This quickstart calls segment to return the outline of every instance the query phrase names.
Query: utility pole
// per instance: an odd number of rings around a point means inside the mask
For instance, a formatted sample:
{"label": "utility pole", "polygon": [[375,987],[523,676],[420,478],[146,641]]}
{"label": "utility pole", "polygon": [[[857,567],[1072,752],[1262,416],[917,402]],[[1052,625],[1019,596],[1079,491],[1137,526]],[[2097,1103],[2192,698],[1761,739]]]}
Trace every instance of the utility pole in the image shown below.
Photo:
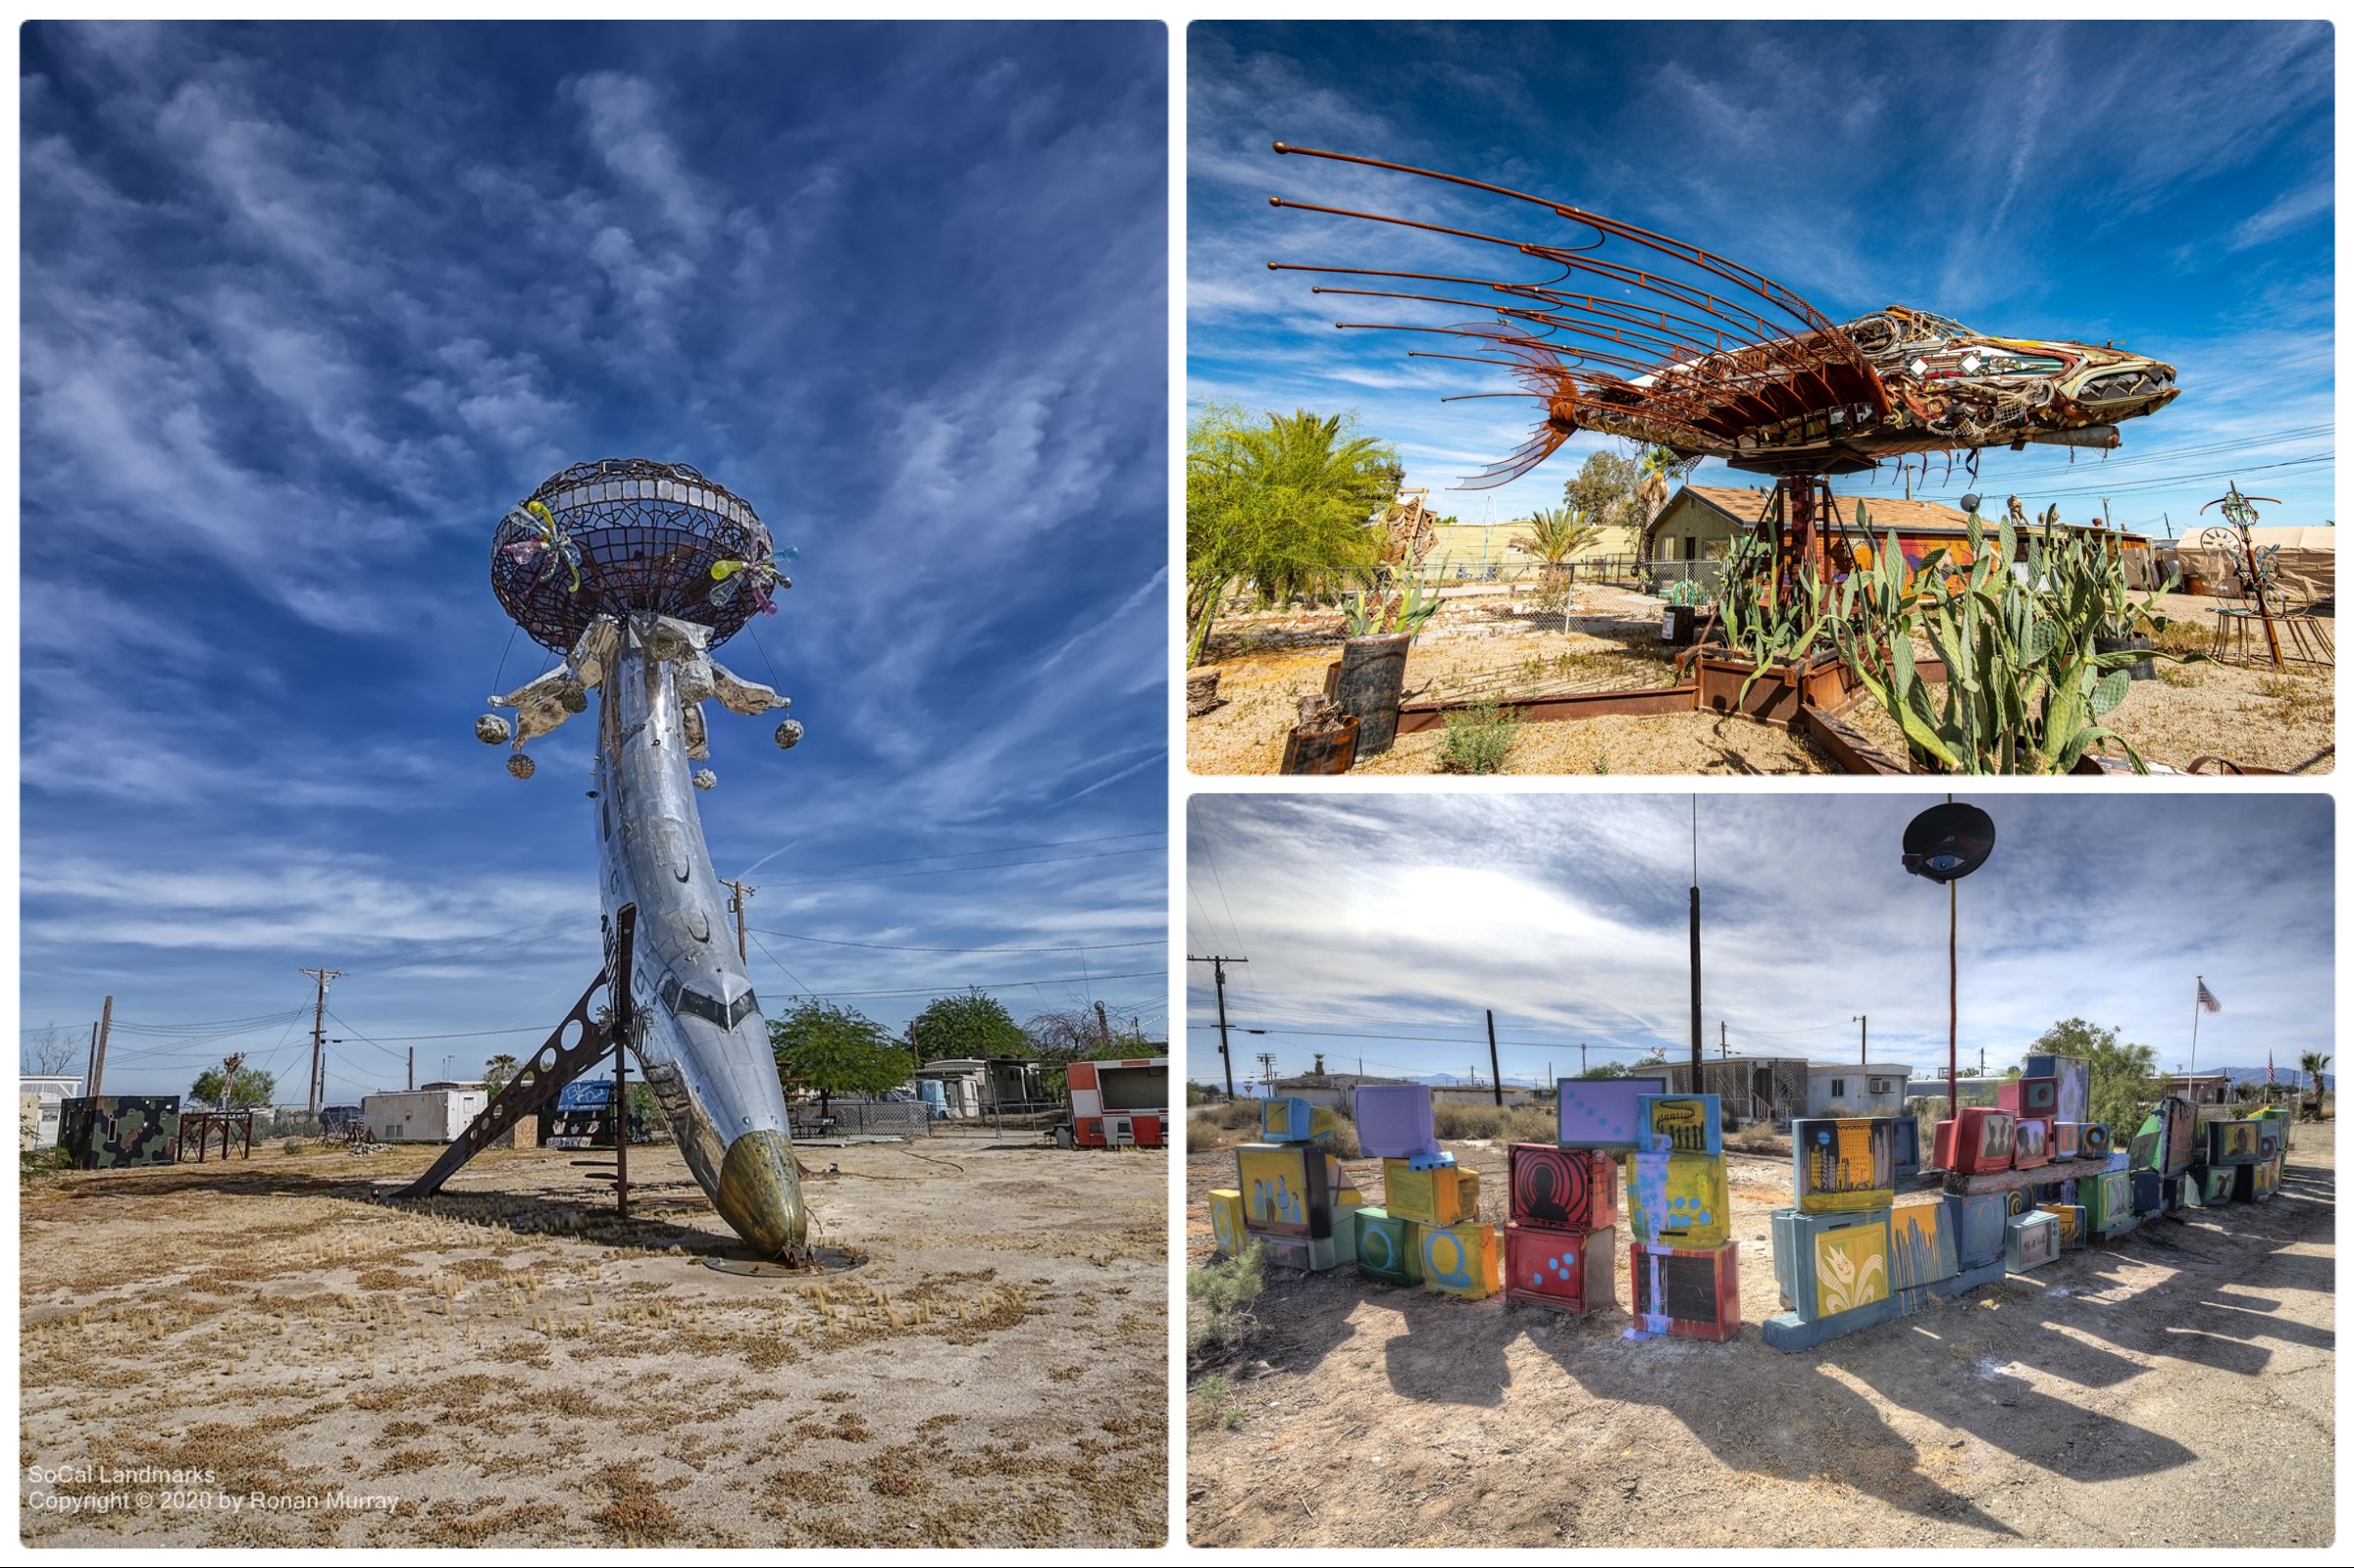
{"label": "utility pole", "polygon": [[317,986],[313,1038],[313,1056],[308,1108],[310,1121],[316,1123],[320,1118],[323,1089],[324,1037],[323,1033],[324,1001],[331,980],[341,977],[342,972],[326,969],[314,969],[305,967],[299,971],[314,978]]}
{"label": "utility pole", "polygon": [[1702,1075],[1702,974],[1701,951],[1701,893],[1697,882],[1696,837],[1696,796],[1694,796],[1695,845],[1694,878],[1689,896],[1690,951],[1691,1059],[1693,1093],[1699,1093]]}
{"label": "utility pole", "polygon": [[1588,1048],[1586,1042],[1581,1041],[1579,1046],[1580,1052],[1580,1075],[1581,1079],[1585,1076],[1588,1070],[1587,1054]]}
{"label": "utility pole", "polygon": [[1868,1069],[1868,1024],[1867,1015],[1855,1015],[1861,1027],[1860,1047],[1860,1064]]}
{"label": "utility pole", "polygon": [[722,880],[723,885],[731,887],[733,894],[730,907],[736,919],[740,962],[748,964],[748,957],[746,952],[745,902],[758,889],[753,886],[748,886],[740,880]]}
{"label": "utility pole", "polygon": [[111,1015],[113,998],[110,993],[105,999],[95,1037],[89,1095],[94,1098],[101,1094],[107,1045],[111,1028]]}
{"label": "utility pole", "polygon": [[95,1020],[91,1026],[89,1049],[85,1065],[83,1084],[85,1094],[95,1094],[95,1071],[99,1027]]}
{"label": "utility pole", "polygon": [[1227,1018],[1224,1000],[1224,965],[1228,963],[1247,963],[1248,959],[1220,956],[1199,957],[1189,955],[1188,962],[1208,962],[1212,964],[1217,996],[1221,1056],[1223,1064],[1227,1098],[1231,1101],[1235,1096]]}
{"label": "utility pole", "polygon": [[1101,1042],[1106,1048],[1110,1045],[1111,1036],[1104,1003],[1099,998],[1095,1003],[1095,1008],[1098,1018]]}
{"label": "utility pole", "polygon": [[1271,1091],[1276,1076],[1276,1058],[1273,1052],[1262,1052],[1257,1054],[1257,1060],[1261,1068],[1260,1081],[1263,1088],[1271,1097]]}
{"label": "utility pole", "polygon": [[407,1049],[407,1087],[412,1092],[415,1088],[415,1045],[410,1045]]}
{"label": "utility pole", "polygon": [[1486,1009],[1487,1030],[1490,1048],[1492,1077],[1494,1081],[1494,1101],[1500,1108],[1504,1102],[1500,1064],[1495,1034],[1492,1009]]}
{"label": "utility pole", "polygon": [[1719,1043],[1720,1051],[1720,1061],[1729,1059],[1729,1048],[1726,1037],[1726,1027],[1724,1021],[1720,1020],[1719,1028],[1720,1036]]}

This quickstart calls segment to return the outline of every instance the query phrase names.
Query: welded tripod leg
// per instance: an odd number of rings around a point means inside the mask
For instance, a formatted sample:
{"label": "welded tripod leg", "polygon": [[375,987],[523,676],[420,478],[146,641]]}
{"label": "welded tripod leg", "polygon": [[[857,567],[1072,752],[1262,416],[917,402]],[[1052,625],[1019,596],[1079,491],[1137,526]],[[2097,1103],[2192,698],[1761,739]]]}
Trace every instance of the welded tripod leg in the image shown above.
{"label": "welded tripod leg", "polygon": [[[628,986],[636,912],[635,906],[625,906],[618,914],[615,954],[611,965],[597,976],[537,1054],[519,1067],[516,1075],[423,1176],[393,1196],[408,1200],[432,1195],[478,1152],[557,1098],[562,1089],[597,1064],[628,1033]],[[591,1005],[599,990],[607,987],[616,974],[624,978],[612,986],[611,1023],[599,1024]],[[567,1031],[576,1023],[581,1026],[578,1040],[568,1046],[563,1043]]]}

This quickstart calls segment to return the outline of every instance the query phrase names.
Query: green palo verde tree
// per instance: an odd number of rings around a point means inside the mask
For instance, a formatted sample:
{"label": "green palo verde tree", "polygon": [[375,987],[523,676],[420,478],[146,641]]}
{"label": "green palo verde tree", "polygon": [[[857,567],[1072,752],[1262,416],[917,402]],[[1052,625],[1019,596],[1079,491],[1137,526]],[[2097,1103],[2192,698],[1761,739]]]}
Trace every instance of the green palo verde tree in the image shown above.
{"label": "green palo verde tree", "polygon": [[1238,584],[1249,585],[1265,602],[1332,593],[1353,577],[1374,570],[1384,554],[1384,537],[1369,523],[1393,494],[1403,474],[1393,448],[1356,432],[1355,413],[1327,417],[1306,411],[1254,416],[1234,405],[1213,405],[1189,422],[1187,457],[1187,572],[1188,662],[1199,663],[1219,611]]}
{"label": "green palo verde tree", "polygon": [[1030,1037],[1017,1026],[1001,1003],[976,988],[963,993],[935,998],[906,1028],[906,1039],[920,1061],[1023,1056],[1030,1050]]}
{"label": "green palo verde tree", "polygon": [[2108,1125],[2116,1147],[2124,1147],[2141,1122],[2144,1107],[2156,1101],[2164,1088],[2153,1047],[2122,1040],[2118,1028],[2095,1026],[2079,1017],[2057,1021],[2028,1047],[2028,1054],[2045,1053],[2077,1058],[2087,1063],[2090,1082],[2088,1119]]}
{"label": "green palo verde tree", "polygon": [[819,1092],[822,1110],[829,1108],[832,1093],[872,1097],[909,1083],[917,1062],[912,1054],[898,1044],[884,1027],[854,1010],[831,1005],[814,998],[802,998],[783,1017],[769,1022],[769,1034],[780,1077]]}
{"label": "green palo verde tree", "polygon": [[[259,1069],[240,1068],[230,1087],[230,1108],[233,1110],[262,1109],[272,1105],[276,1086],[274,1074]],[[192,1109],[211,1109],[219,1103],[223,1088],[224,1069],[217,1066],[205,1070],[197,1076],[188,1093]]]}
{"label": "green palo verde tree", "polygon": [[[1914,760],[1936,771],[2038,775],[2070,772],[2096,741],[2116,740],[2138,773],[2148,768],[2131,744],[2100,722],[2127,696],[2130,664],[2155,657],[2189,663],[2203,656],[2153,649],[2097,650],[2093,642],[2138,625],[2161,631],[2167,623],[2153,610],[2160,589],[2134,600],[2105,540],[2057,534],[2055,507],[2021,556],[2021,532],[2006,519],[1991,555],[1979,514],[1971,509],[1965,529],[1970,561],[1945,568],[1946,550],[1934,549],[1910,574],[1893,531],[1879,541],[1869,566],[1851,573],[1834,597],[1831,629],[1843,659],[1900,727]],[[1917,631],[1948,672],[1941,697],[1920,675],[1913,641]],[[1868,535],[1868,512],[1858,502],[1858,528]]]}

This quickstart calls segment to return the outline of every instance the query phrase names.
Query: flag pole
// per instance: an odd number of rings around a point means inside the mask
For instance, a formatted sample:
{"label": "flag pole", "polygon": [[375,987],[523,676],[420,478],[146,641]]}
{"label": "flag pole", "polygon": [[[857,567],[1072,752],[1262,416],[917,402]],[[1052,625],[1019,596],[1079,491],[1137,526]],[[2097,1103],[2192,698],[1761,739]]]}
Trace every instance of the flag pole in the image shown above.
{"label": "flag pole", "polygon": [[2193,1031],[2191,1036],[2189,1069],[2191,1075],[2195,1076],[2196,1066],[2196,1039],[2199,1014],[2201,1010],[2200,992],[2203,988],[2203,975],[2196,977],[2194,992],[2193,1023]]}

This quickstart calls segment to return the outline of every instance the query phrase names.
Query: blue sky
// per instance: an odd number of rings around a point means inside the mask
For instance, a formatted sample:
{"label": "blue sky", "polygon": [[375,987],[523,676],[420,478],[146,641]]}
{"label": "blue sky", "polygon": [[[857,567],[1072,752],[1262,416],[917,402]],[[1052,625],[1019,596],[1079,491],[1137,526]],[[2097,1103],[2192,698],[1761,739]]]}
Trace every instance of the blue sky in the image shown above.
{"label": "blue sky", "polygon": [[[1188,398],[1270,409],[1360,410],[1366,431],[1398,443],[1410,477],[1462,522],[1506,521],[1559,500],[1561,483],[1604,438],[1580,435],[1526,479],[1485,493],[1444,489],[1515,447],[1535,420],[1534,404],[1501,399],[1439,404],[1441,394],[1509,388],[1501,373],[1404,357],[1440,339],[1332,329],[1335,320],[1461,321],[1459,309],[1311,297],[1312,277],[1267,272],[1267,260],[1515,276],[1511,253],[1322,215],[1269,209],[1269,195],[1552,240],[1526,207],[1385,172],[1272,154],[1271,141],[1362,154],[1497,182],[1674,235],[1768,275],[1839,321],[1901,302],[2002,335],[2115,340],[2176,365],[2182,395],[2170,407],[2123,426],[2124,447],[2104,459],[2055,448],[1988,451],[1974,488],[2087,521],[2107,495],[2116,522],[2158,534],[2182,527],[2236,475],[2243,491],[2281,498],[2263,523],[2312,526],[2333,520],[2333,35],[2328,25],[1640,24],[1473,25],[1198,24],[1189,30]],[[1937,461],[1925,496],[1952,501],[1974,485]],[[1695,483],[1767,483],[1708,462]],[[1875,494],[1861,475],[1834,488]],[[1892,470],[1875,493],[1904,493]]]}
{"label": "blue sky", "polygon": [[[1239,1069],[1273,1049],[1282,1071],[1305,1070],[1317,1049],[1336,1070],[1486,1075],[1483,1009],[1493,1007],[1507,1079],[1575,1074],[1582,1040],[1594,1063],[1689,1050],[1688,895],[1695,846],[1691,796],[1581,794],[1196,795],[1189,805],[1188,952],[1247,955],[1227,973],[1229,1025],[1271,1031],[1232,1037]],[[2293,1069],[2301,1051],[2333,1052],[2332,803],[2325,796],[1996,791],[1971,798],[1995,818],[1998,843],[1985,865],[1959,884],[1960,1041],[1966,1065],[2001,1070],[2053,1022],[2076,1015],[2153,1047],[2167,1070],[2187,1062],[2195,977],[2202,975],[2224,1011],[2199,1019],[2198,1066]],[[1712,793],[1698,798],[1697,854],[1703,900],[1703,1037],[1714,1054],[1721,1020],[1732,1052],[1855,1061],[1859,1013],[1869,1020],[1871,1059],[1945,1070],[1948,915],[1942,889],[1900,867],[1903,827],[1942,795]],[[1207,965],[1189,965],[1186,1021],[1194,1078],[1216,1072],[1216,1001]]]}
{"label": "blue sky", "polygon": [[706,831],[723,876],[751,871],[752,977],[772,1009],[803,985],[896,1027],[936,992],[982,983],[1019,1017],[1098,998],[1158,1038],[1165,1029],[1166,46],[1160,25],[1085,26],[27,26],[22,34],[22,1024],[83,1039],[105,992],[117,997],[109,1090],[182,1090],[198,1065],[240,1046],[301,1099],[311,990],[298,966],[333,966],[330,1098],[399,1084],[411,1042],[422,1080],[530,1046],[562,1016],[598,963],[586,725],[537,743],[538,777],[518,784],[469,729],[485,702],[546,665],[487,590],[488,536],[503,511],[569,461],[630,455],[691,463],[747,499],[800,557],[779,614],[721,651],[732,668],[792,694],[808,738],[782,756],[764,725],[715,711]]}

